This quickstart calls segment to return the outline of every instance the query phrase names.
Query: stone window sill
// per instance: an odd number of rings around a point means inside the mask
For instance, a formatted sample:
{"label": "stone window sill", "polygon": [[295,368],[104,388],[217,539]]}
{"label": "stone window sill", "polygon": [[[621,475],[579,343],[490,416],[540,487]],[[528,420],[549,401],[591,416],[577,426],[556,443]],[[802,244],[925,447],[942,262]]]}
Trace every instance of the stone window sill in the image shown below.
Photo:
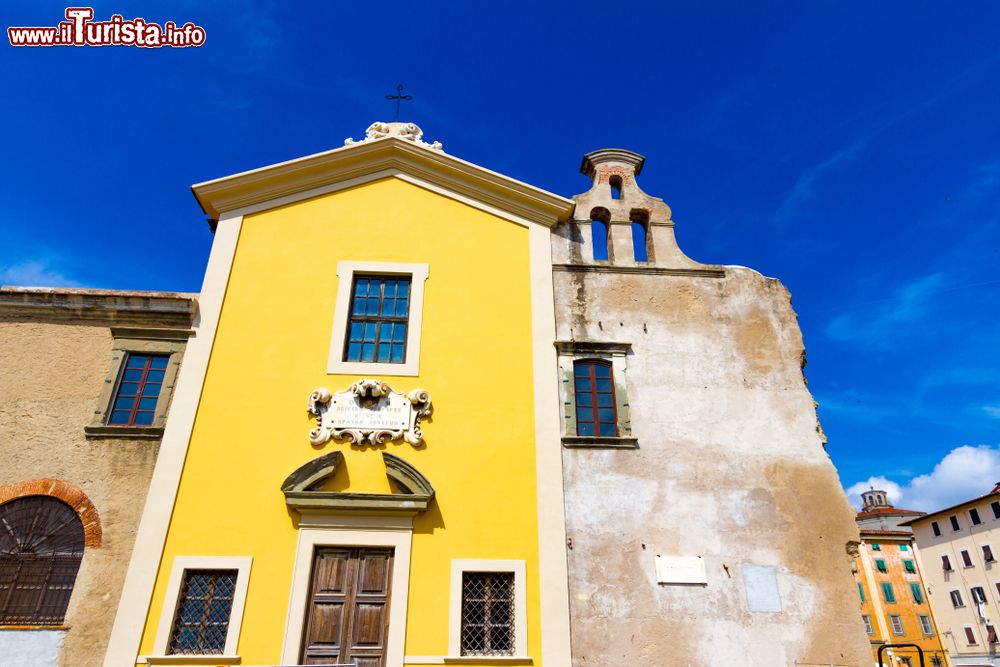
{"label": "stone window sill", "polygon": [[241,660],[240,656],[236,655],[228,655],[213,654],[209,655],[178,655],[146,656],[145,660],[148,665],[200,665],[204,664],[213,665],[230,665],[239,664]]}
{"label": "stone window sill", "polygon": [[151,426],[117,426],[99,424],[95,425],[89,425],[84,428],[85,436],[89,439],[119,438],[122,439],[158,439],[162,438],[164,428]]}
{"label": "stone window sill", "polygon": [[586,436],[563,436],[562,441],[563,447],[570,448],[609,449],[638,449],[639,445],[636,437],[608,437]]}

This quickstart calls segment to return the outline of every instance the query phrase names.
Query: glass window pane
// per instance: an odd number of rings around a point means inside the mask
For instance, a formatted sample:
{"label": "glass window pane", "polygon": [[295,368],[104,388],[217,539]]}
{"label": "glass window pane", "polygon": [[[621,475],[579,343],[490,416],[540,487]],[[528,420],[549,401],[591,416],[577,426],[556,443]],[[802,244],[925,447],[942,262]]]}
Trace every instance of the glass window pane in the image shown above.
{"label": "glass window pane", "polygon": [[356,282],[355,289],[355,296],[367,296],[368,292],[368,280],[363,278],[359,278]]}
{"label": "glass window pane", "polygon": [[361,347],[360,343],[353,343],[353,342],[349,344],[348,353],[348,361],[360,361],[360,353]]}
{"label": "glass window pane", "polygon": [[165,356],[156,356],[152,358],[152,359],[150,368],[155,369],[166,369],[168,363],[169,357]]}
{"label": "glass window pane", "polygon": [[602,407],[611,407],[614,405],[613,400],[613,396],[609,393],[599,393],[598,396],[598,405]]}
{"label": "glass window pane", "polygon": [[600,425],[600,436],[612,437],[616,436],[616,428],[615,424],[611,423],[603,423],[603,421]]}
{"label": "glass window pane", "polygon": [[379,299],[369,297],[367,300],[367,314],[372,315],[377,315],[378,313]]}
{"label": "glass window pane", "polygon": [[126,367],[130,369],[142,369],[145,367],[148,357],[147,355],[136,355],[130,354],[128,357],[128,361]]}
{"label": "glass window pane", "polygon": [[350,334],[349,341],[360,341],[363,339],[364,323],[356,321],[352,321],[350,328]]}
{"label": "glass window pane", "polygon": [[384,292],[383,294],[385,298],[395,298],[396,294],[396,290],[397,282],[394,280],[387,280],[385,284]]}
{"label": "glass window pane", "polygon": [[130,410],[134,407],[136,398],[123,398],[119,397],[115,402],[114,408],[121,410]]}
{"label": "glass window pane", "polygon": [[376,339],[376,331],[377,327],[376,323],[372,322],[366,322],[365,325],[365,329],[364,342],[374,342]]}
{"label": "glass window pane", "polygon": [[610,367],[606,365],[600,364],[595,364],[596,373],[596,377],[601,378],[610,378]]}
{"label": "glass window pane", "polygon": [[577,406],[584,407],[588,407],[593,405],[593,394],[586,392],[581,392],[576,394],[576,400]]}
{"label": "glass window pane", "polygon": [[614,410],[611,408],[598,408],[598,419],[602,422],[614,423]]}
{"label": "glass window pane", "polygon": [[406,332],[406,324],[398,323],[394,325],[393,332],[393,336],[392,340],[396,343],[401,343],[405,342]]}
{"label": "glass window pane", "polygon": [[612,383],[610,379],[606,378],[598,378],[596,381],[596,390],[599,392],[610,392],[612,388]]}
{"label": "glass window pane", "polygon": [[361,361],[366,362],[370,362],[374,360],[375,349],[375,345],[372,343],[365,343],[362,347]]}
{"label": "glass window pane", "polygon": [[138,383],[121,383],[119,391],[119,396],[133,396],[138,393],[139,385]]}
{"label": "glass window pane", "polygon": [[397,296],[402,297],[407,297],[409,294],[409,280],[401,280],[398,287]]}
{"label": "glass window pane", "polygon": [[162,382],[166,371],[160,370],[151,370],[147,372],[146,381],[148,383],[158,383]]}
{"label": "glass window pane", "polygon": [[123,380],[126,381],[137,382],[141,380],[143,371],[140,369],[126,369],[123,376]]}
{"label": "glass window pane", "polygon": [[155,410],[158,398],[144,398],[139,400],[139,410]]}
{"label": "glass window pane", "polygon": [[394,344],[392,347],[392,354],[391,363],[404,363],[404,346],[400,344]]}
{"label": "glass window pane", "polygon": [[133,423],[136,425],[148,425],[152,424],[153,418],[153,412],[137,412]]}
{"label": "glass window pane", "polygon": [[142,397],[147,398],[152,397],[154,398],[159,396],[161,387],[162,385],[159,383],[148,383],[144,385],[142,393]]}
{"label": "glass window pane", "polygon": [[594,428],[594,424],[590,422],[581,422],[577,424],[577,431],[578,435],[585,436],[593,436],[595,433]]}
{"label": "glass window pane", "polygon": [[353,313],[355,315],[366,315],[366,307],[365,309],[366,300],[362,298],[354,298]]}
{"label": "glass window pane", "polygon": [[379,362],[388,362],[390,357],[390,352],[391,344],[387,343],[381,343],[378,345],[377,360]]}
{"label": "glass window pane", "polygon": [[379,335],[379,341],[392,341],[392,323],[383,323],[378,327],[380,328]]}
{"label": "glass window pane", "polygon": [[589,379],[582,379],[578,378],[575,382],[576,393],[588,392],[592,391],[591,383]]}
{"label": "glass window pane", "polygon": [[408,306],[408,299],[397,299],[396,302],[395,315],[398,317],[403,317],[407,316]]}
{"label": "glass window pane", "polygon": [[588,364],[579,363],[574,366],[574,373],[576,377],[590,377],[590,365]]}
{"label": "glass window pane", "polygon": [[113,411],[108,423],[117,425],[120,424],[128,424],[129,418],[129,412],[125,411]]}
{"label": "glass window pane", "polygon": [[576,413],[578,422],[593,421],[593,410],[589,408],[584,409],[577,409]]}

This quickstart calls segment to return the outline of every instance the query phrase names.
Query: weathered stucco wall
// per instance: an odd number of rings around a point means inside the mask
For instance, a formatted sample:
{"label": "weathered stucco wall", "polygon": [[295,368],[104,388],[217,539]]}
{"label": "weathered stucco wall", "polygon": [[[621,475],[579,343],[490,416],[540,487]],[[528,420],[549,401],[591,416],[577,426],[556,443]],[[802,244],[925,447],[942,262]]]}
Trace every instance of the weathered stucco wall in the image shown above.
{"label": "weathered stucco wall", "polygon": [[[860,617],[847,546],[859,538],[853,514],[822,443],[813,403],[801,373],[805,350],[788,292],[779,282],[744,268],[699,266],[676,250],[668,207],[637,190],[633,172],[636,162],[617,156],[584,164],[596,180],[593,190],[577,198],[576,223],[565,224],[554,233],[555,286],[558,340],[630,342],[625,383],[637,449],[565,448],[564,463],[574,665],[690,666],[870,665],[870,653]],[[749,612],[743,574],[747,565],[774,566],[783,610],[779,612]],[[705,557],[708,585],[657,584],[653,561],[656,555]],[[655,262],[634,263],[628,222],[637,208],[650,214]],[[610,222],[613,264],[593,261],[589,219],[594,206],[603,206]],[[624,176],[622,200],[612,201],[607,185],[609,173]]]}
{"label": "weathered stucco wall", "polygon": [[[95,508],[101,525],[100,547],[87,546],[65,618],[66,633],[0,627],[0,645],[17,650],[20,656],[0,658],[35,664],[50,664],[44,659],[61,645],[58,664],[68,667],[92,667],[102,662],[158,448],[158,439],[85,438],[84,427],[92,422],[112,360],[113,335],[108,325],[95,322],[109,318],[111,311],[100,314],[90,309],[88,317],[96,320],[88,325],[78,325],[80,311],[71,317],[40,301],[51,301],[51,290],[27,311],[11,315],[7,302],[0,303],[0,483],[0,487],[38,480],[60,480],[83,492]],[[119,317],[111,317],[123,324],[160,324],[156,316],[147,313],[138,318]],[[177,317],[165,324],[178,325]]]}

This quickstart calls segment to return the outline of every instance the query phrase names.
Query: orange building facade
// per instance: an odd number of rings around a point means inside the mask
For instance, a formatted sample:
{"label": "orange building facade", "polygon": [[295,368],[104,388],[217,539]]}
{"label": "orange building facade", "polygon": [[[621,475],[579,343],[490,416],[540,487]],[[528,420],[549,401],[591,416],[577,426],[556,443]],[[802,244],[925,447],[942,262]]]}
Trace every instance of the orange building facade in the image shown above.
{"label": "orange building facade", "polygon": [[[856,576],[860,600],[860,610],[872,645],[874,664],[878,665],[878,650],[885,645],[914,644],[922,649],[926,667],[942,667],[951,664],[941,642],[928,599],[927,590],[919,569],[912,532],[896,523],[922,513],[897,509],[888,504],[885,492],[873,490],[864,494],[865,506],[858,516],[861,540],[857,556]],[[919,653],[915,648],[887,646],[882,654],[882,664],[888,667],[920,667]]]}

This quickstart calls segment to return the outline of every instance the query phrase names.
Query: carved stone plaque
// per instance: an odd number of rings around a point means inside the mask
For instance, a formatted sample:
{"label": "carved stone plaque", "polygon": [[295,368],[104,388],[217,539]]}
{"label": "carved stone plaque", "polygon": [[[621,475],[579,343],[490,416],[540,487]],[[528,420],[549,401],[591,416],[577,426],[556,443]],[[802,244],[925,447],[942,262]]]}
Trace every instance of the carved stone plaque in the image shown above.
{"label": "carved stone plaque", "polygon": [[355,444],[371,443],[378,444],[401,438],[412,444],[422,444],[422,432],[420,428],[420,418],[431,415],[431,402],[428,392],[419,388],[406,395],[392,390],[388,385],[380,381],[366,379],[354,383],[345,391],[332,392],[325,388],[319,388],[310,394],[308,411],[317,418],[317,428],[310,431],[309,438],[313,444],[322,444],[334,438],[345,438]]}

